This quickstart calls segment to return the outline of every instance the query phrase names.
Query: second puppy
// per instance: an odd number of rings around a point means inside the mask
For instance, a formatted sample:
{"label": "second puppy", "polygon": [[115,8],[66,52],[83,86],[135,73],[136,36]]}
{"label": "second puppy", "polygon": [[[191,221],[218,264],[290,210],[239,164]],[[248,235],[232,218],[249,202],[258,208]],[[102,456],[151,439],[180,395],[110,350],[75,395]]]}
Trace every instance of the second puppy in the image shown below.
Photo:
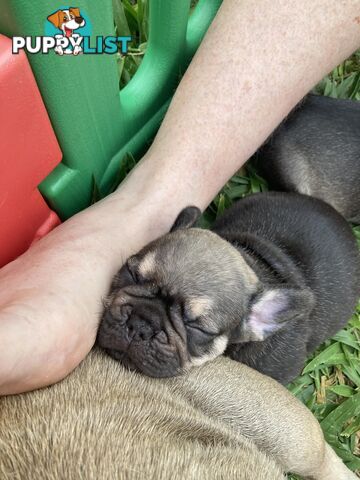
{"label": "second puppy", "polygon": [[257,168],[269,183],[271,188],[276,190],[291,191],[310,195],[324,200],[335,208],[347,219],[360,224],[360,102],[356,101],[335,99],[328,97],[314,95],[308,95],[301,103],[278,128],[262,148],[256,153]]}
{"label": "second puppy", "polygon": [[358,249],[350,228],[344,219],[332,207],[320,200],[304,195],[284,193],[255,194],[234,204],[215,224],[211,231],[192,228],[201,212],[196,207],[190,207],[181,212],[171,232],[148,245],[136,255],[131,257],[115,277],[108,297],[98,335],[98,342],[112,356],[127,365],[153,377],[167,377],[176,375],[193,366],[199,365],[224,353],[234,359],[244,363],[286,384],[299,374],[306,358],[317,346],[344,326],[352,314],[360,292],[360,263]]}

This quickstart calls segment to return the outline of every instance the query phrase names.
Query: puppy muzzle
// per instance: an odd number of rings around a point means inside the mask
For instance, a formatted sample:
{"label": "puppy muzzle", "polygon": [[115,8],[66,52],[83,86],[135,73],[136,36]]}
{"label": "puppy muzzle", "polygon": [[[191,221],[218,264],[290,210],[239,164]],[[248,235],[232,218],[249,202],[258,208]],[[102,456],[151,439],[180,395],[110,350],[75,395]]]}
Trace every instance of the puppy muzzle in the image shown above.
{"label": "puppy muzzle", "polygon": [[141,292],[133,287],[133,295],[126,291],[131,289],[126,288],[116,294],[105,309],[98,333],[98,344],[106,350],[108,354],[129,368],[138,370],[147,375],[154,377],[171,377],[181,373],[188,360],[188,354],[186,346],[186,333],[184,327],[178,321],[174,327],[174,317],[171,321],[171,315],[160,299],[147,296],[139,296]]}

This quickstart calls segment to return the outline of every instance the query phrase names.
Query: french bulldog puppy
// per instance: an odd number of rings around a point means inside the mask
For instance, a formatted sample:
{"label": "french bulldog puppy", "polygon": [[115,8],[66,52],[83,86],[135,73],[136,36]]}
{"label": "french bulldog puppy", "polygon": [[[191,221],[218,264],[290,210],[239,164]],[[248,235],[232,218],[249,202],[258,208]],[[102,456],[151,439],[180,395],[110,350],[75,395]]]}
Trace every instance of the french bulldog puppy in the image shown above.
{"label": "french bulldog puppy", "polygon": [[280,126],[255,156],[256,163],[259,171],[269,183],[271,189],[296,192],[310,195],[324,200],[329,203],[349,220],[360,224],[360,102],[336,99],[314,95],[309,95],[303,101]]}
{"label": "french bulldog puppy", "polygon": [[222,357],[190,371],[185,375],[169,379],[154,379],[129,371],[96,348],[71,375],[56,385],[33,392],[0,398],[0,480],[115,480],[184,480],[219,480],[284,480],[284,472],[289,471],[313,480],[356,480],[356,476],[345,466],[325,440],[319,424],[309,410],[277,382],[245,366]]}
{"label": "french bulldog puppy", "polygon": [[253,195],[237,202],[217,220],[211,231],[192,227],[201,213],[196,207],[189,207],[181,212],[170,233],[152,242],[128,260],[115,277],[105,307],[98,334],[98,343],[112,356],[126,365],[154,377],[171,377],[215,358],[223,353],[285,384],[291,381],[300,373],[306,358],[317,346],[344,326],[352,314],[360,293],[360,265],[359,252],[352,231],[343,217],[325,202],[305,195],[273,192]]}

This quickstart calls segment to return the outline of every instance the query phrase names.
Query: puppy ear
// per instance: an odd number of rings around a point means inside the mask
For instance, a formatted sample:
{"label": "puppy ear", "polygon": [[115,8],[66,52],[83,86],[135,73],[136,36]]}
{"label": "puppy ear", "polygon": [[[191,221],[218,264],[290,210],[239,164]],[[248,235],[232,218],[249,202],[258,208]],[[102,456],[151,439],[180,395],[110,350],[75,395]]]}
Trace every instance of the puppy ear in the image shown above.
{"label": "puppy ear", "polygon": [[315,303],[315,299],[313,294],[310,289],[290,288],[285,287],[277,289],[267,289],[257,296],[251,306],[247,317],[242,324],[237,327],[232,331],[229,339],[229,343],[238,343],[250,341],[263,341],[268,337],[280,330],[291,321],[300,316],[309,314],[312,310]]}
{"label": "puppy ear", "polygon": [[173,225],[170,231],[171,232],[181,229],[187,229],[194,226],[197,221],[201,215],[201,211],[198,207],[194,206],[190,206],[183,209],[178,216]]}
{"label": "puppy ear", "polygon": [[47,17],[47,20],[51,22],[56,28],[59,28],[62,23],[62,20],[63,14],[61,10],[59,10]]}
{"label": "puppy ear", "polygon": [[78,17],[82,16],[80,14],[80,10],[81,9],[77,8],[70,7],[69,10],[69,12],[74,14],[76,16],[74,17]]}

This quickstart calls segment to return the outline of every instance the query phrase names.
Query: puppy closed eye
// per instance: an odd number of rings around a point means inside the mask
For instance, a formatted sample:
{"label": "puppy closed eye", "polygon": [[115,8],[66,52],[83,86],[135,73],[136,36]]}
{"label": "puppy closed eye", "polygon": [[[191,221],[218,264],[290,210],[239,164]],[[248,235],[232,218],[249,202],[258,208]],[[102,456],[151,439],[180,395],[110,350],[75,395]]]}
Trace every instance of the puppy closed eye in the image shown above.
{"label": "puppy closed eye", "polygon": [[207,330],[196,322],[194,321],[190,321],[192,322],[185,322],[185,326],[188,330],[189,331],[189,335],[197,342],[195,343],[206,343],[212,341],[217,335],[218,337],[218,332],[212,332]]}
{"label": "puppy closed eye", "polygon": [[191,357],[201,355],[209,349],[212,345],[215,340],[216,342],[216,335],[208,332],[200,328],[194,327],[194,325],[186,325],[187,337],[187,345],[189,353]]}
{"label": "puppy closed eye", "polygon": [[139,273],[137,269],[128,264],[130,263],[126,263],[126,268],[128,273],[132,279],[135,283],[143,283],[144,279]]}
{"label": "puppy closed eye", "polygon": [[187,329],[189,336],[193,339],[195,343],[202,344],[208,343],[218,336],[218,332],[214,332],[210,331],[202,325],[201,320],[199,317],[194,316],[192,310],[186,307],[186,304],[182,311],[184,322],[185,328]]}

